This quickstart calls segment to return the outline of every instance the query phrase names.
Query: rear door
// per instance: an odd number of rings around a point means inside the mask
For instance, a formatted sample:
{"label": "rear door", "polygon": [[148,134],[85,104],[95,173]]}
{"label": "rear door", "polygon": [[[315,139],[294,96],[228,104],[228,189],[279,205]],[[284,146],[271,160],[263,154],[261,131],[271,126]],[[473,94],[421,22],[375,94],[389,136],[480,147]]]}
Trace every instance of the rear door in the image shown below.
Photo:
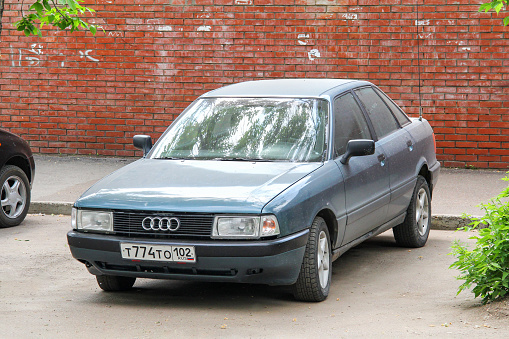
{"label": "rear door", "polygon": [[390,203],[387,216],[387,221],[396,217],[405,211],[409,203],[415,182],[415,164],[413,148],[413,141],[410,135],[402,126],[402,124],[410,123],[404,114],[396,116],[391,110],[384,95],[381,91],[372,87],[365,87],[355,90],[355,93],[360,100],[364,107],[372,124],[378,139],[377,144],[384,148],[386,159],[386,167],[388,171],[391,195]]}
{"label": "rear door", "polygon": [[343,174],[345,187],[345,199],[347,214],[347,222],[342,244],[346,244],[362,236],[381,224],[386,220],[388,205],[390,201],[389,179],[387,167],[385,161],[384,149],[380,144],[376,144],[375,154],[371,155],[351,158],[347,164],[343,164],[339,161],[346,150],[346,146],[349,140],[362,139],[373,139],[372,132],[360,107],[353,94],[349,92],[336,98],[334,102],[334,160]]}

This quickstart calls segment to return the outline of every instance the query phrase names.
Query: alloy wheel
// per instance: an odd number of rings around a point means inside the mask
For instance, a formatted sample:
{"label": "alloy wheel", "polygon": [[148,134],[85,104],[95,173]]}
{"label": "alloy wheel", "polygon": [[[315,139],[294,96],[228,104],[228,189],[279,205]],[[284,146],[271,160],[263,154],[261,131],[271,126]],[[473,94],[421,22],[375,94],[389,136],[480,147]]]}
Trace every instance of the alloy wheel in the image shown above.
{"label": "alloy wheel", "polygon": [[12,219],[16,218],[22,214],[24,210],[27,198],[26,189],[25,185],[21,179],[17,176],[10,176],[2,185],[0,197],[1,197],[1,205],[2,211],[7,217]]}
{"label": "alloy wheel", "polygon": [[417,196],[416,203],[416,221],[419,233],[421,236],[425,234],[429,225],[429,201],[427,193],[424,188],[420,188]]}
{"label": "alloy wheel", "polygon": [[330,259],[329,250],[329,244],[326,233],[322,230],[319,235],[318,254],[318,274],[320,282],[321,287],[324,288],[327,286],[329,278],[329,269],[330,264],[329,259]]}

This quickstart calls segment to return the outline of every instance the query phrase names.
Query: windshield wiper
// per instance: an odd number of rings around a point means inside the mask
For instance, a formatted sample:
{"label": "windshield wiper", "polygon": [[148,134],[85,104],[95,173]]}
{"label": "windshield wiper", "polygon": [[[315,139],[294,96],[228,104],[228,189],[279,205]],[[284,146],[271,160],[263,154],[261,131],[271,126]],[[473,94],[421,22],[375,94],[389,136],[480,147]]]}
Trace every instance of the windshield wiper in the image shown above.
{"label": "windshield wiper", "polygon": [[165,157],[160,157],[155,159],[173,160],[193,160],[194,158],[178,157],[174,157],[169,156]]}
{"label": "windshield wiper", "polygon": [[276,161],[278,160],[259,158],[252,158],[234,157],[228,157],[224,158],[214,158],[211,160],[224,161],[239,161],[258,162],[271,162]]}

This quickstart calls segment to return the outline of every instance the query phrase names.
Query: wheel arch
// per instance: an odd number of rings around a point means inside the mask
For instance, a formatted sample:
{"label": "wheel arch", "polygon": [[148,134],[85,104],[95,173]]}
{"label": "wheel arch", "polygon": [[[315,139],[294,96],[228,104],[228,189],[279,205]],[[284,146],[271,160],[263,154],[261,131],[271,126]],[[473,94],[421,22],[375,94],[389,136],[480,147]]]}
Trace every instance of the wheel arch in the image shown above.
{"label": "wheel arch", "polygon": [[325,209],[320,210],[316,216],[319,217],[323,218],[327,226],[329,233],[332,248],[338,247],[336,245],[336,244],[338,232],[338,225],[336,217],[333,211],[327,208],[323,208]]}
{"label": "wheel arch", "polygon": [[29,162],[28,160],[21,156],[15,156],[11,158],[4,164],[7,165],[12,165],[20,168],[26,175],[29,181],[29,183],[32,183],[32,173]]}
{"label": "wheel arch", "polygon": [[420,176],[424,177],[428,185],[430,192],[430,196],[432,195],[433,187],[432,188],[431,172],[430,172],[426,163],[425,163],[423,164],[422,164],[420,169],[418,173]]}

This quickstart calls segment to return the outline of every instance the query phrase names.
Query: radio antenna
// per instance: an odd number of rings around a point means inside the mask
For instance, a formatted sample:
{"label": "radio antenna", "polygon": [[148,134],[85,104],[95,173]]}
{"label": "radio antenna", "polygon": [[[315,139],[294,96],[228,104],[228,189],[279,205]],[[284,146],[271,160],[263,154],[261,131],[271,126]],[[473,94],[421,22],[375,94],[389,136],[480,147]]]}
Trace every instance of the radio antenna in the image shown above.
{"label": "radio antenna", "polygon": [[419,30],[419,26],[421,23],[419,21],[419,0],[415,0],[417,1],[417,11],[416,9],[417,15],[416,25],[417,41],[417,51],[418,81],[418,85],[419,107],[419,120],[422,121],[423,109],[422,111],[421,92],[421,77],[420,56],[420,47]]}

